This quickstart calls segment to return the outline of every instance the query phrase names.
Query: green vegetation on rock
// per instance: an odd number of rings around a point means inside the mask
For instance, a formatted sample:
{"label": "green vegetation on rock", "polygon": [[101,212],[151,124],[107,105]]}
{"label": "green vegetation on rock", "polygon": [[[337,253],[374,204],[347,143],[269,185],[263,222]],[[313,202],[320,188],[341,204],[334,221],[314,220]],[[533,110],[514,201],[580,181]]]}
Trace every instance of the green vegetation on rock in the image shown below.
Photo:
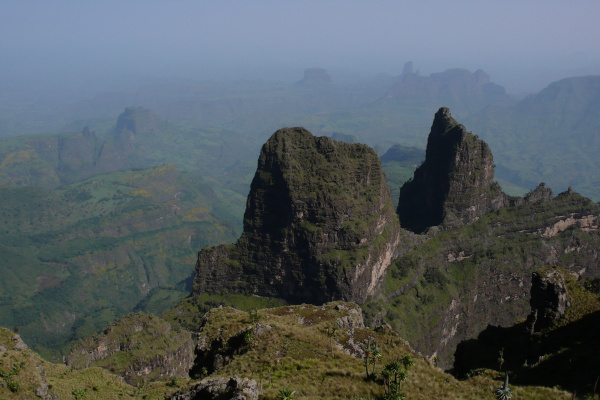
{"label": "green vegetation on rock", "polygon": [[160,380],[168,381],[173,377],[186,378],[193,363],[194,357],[193,345],[190,333],[177,326],[173,327],[168,323],[152,315],[137,313],[125,317],[111,323],[102,334],[92,336],[76,344],[66,358],[66,365],[79,370],[90,367],[101,367],[123,377],[130,384],[139,386],[153,381]]}
{"label": "green vegetation on rock", "polygon": [[303,128],[285,128],[274,133],[262,148],[257,170],[251,186],[244,218],[244,232],[235,245],[203,249],[199,254],[194,281],[194,293],[242,293],[284,298],[289,301],[319,303],[335,299],[363,301],[383,274],[390,260],[395,257],[399,239],[399,226],[377,154],[366,145],[337,142],[327,137],[315,137]]}

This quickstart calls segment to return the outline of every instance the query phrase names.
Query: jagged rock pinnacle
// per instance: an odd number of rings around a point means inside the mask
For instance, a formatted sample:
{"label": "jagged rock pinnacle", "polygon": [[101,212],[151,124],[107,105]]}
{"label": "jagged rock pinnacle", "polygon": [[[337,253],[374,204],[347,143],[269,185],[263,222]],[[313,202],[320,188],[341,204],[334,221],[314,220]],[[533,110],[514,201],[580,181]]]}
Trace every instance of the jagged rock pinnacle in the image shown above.
{"label": "jagged rock pinnacle", "polygon": [[401,189],[398,208],[398,212],[402,226],[415,232],[422,232],[429,227],[442,224],[446,227],[458,226],[474,221],[489,210],[504,206],[507,200],[500,188],[494,181],[494,166],[492,153],[488,145],[482,140],[470,133],[452,117],[448,108],[442,106],[435,115],[428,140],[425,162],[415,171],[413,180],[406,182]]}

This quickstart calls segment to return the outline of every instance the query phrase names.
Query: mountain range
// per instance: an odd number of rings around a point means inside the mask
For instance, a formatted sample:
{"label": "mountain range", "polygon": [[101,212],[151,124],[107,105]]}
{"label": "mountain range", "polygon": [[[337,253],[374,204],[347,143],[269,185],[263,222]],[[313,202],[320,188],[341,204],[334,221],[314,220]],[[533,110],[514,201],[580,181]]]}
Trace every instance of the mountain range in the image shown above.
{"label": "mountain range", "polygon": [[[449,103],[457,92],[491,99],[487,106],[482,99],[459,107],[470,127],[487,120],[488,130],[474,136],[443,107],[435,115],[425,150],[395,144],[381,158],[365,144],[339,142],[296,127],[278,130],[262,147],[249,194],[246,184],[252,178],[248,149],[256,148],[257,138],[221,129],[198,129],[187,123],[164,121],[145,108],[126,108],[110,131],[100,135],[85,127],[80,133],[12,138],[0,142],[3,211],[2,252],[3,283],[0,324],[16,329],[35,350],[54,360],[71,351],[67,362],[77,373],[83,396],[102,396],[85,375],[94,364],[127,379],[128,384],[144,386],[156,380],[160,392],[181,386],[180,398],[193,398],[208,389],[187,378],[225,379],[236,375],[268,377],[270,387],[260,389],[264,398],[276,398],[276,385],[294,385],[288,374],[274,374],[270,360],[286,361],[312,379],[336,367],[343,386],[358,379],[359,372],[343,369],[336,362],[336,349],[349,353],[348,365],[361,364],[370,352],[369,338],[387,346],[387,363],[399,352],[419,359],[420,374],[434,376],[439,366],[469,380],[457,393],[493,384],[496,354],[503,355],[523,398],[535,398],[539,386],[554,386],[543,376],[568,354],[577,357],[557,379],[563,389],[593,394],[595,368],[585,352],[594,342],[580,331],[598,327],[598,204],[580,194],[576,185],[555,196],[547,181],[521,196],[507,195],[495,180],[495,173],[514,173],[496,162],[485,136],[497,132],[499,141],[517,140],[504,133],[513,125],[523,152],[537,138],[517,129],[518,118],[530,118],[529,126],[568,131],[570,143],[587,131],[593,148],[594,119],[573,109],[595,106],[593,77],[568,79],[520,102],[513,101],[482,72],[450,71],[425,78],[409,71],[397,78],[388,94],[370,106],[380,111],[400,106],[418,86],[426,88],[419,113],[444,96]],[[47,386],[42,398],[65,397],[64,372],[47,380],[41,373],[38,385],[21,396]],[[308,92],[333,90],[324,70],[313,70],[297,85]],[[0,349],[14,361],[31,352],[8,332]],[[367,373],[361,391],[370,397],[383,395],[385,379]],[[27,362],[12,361],[2,375],[7,396]],[[97,335],[106,324],[134,309],[163,315],[160,319],[142,314],[125,317]],[[332,130],[331,135],[354,143],[365,133]],[[278,324],[257,321],[287,314],[294,317]],[[414,387],[431,395],[439,389],[414,381]],[[225,310],[222,318],[212,308],[230,305],[248,312]],[[241,378],[216,385],[260,385]],[[512,175],[513,186],[531,187],[531,182]],[[312,329],[294,337],[294,324]],[[315,396],[304,383],[298,383],[304,396]],[[322,386],[318,386],[323,398],[337,398]],[[341,313],[327,324],[322,313]],[[314,342],[302,344],[302,335],[315,336]],[[102,371],[98,377],[107,384],[112,378]],[[547,119],[562,112],[571,119]],[[342,114],[331,113],[325,117],[334,122]],[[351,330],[372,328],[357,337]],[[142,390],[132,396],[155,396]],[[321,354],[313,365],[309,354]],[[189,279],[197,253],[194,279]],[[246,212],[239,217],[247,193]],[[288,307],[302,302],[316,305]],[[448,383],[451,375],[438,375]],[[463,79],[468,86],[452,84]],[[582,99],[574,104],[573,92]],[[570,396],[556,391],[552,396]]]}

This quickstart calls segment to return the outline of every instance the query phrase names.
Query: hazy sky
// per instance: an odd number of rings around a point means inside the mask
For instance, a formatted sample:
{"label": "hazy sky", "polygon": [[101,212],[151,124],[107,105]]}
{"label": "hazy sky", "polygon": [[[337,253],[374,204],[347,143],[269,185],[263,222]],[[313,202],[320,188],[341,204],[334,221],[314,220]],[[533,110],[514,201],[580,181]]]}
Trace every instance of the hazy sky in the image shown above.
{"label": "hazy sky", "polygon": [[156,76],[185,77],[198,79],[225,78],[299,79],[304,68],[315,66],[327,68],[335,76],[334,72],[374,74],[381,72],[400,74],[404,62],[411,60],[423,75],[454,67],[486,70],[494,81],[514,92],[541,88],[551,81],[571,75],[600,74],[600,1],[505,0],[381,1],[326,0],[168,1],[145,0],[133,1],[0,0],[0,84],[53,82],[58,83],[104,82],[114,78]]}

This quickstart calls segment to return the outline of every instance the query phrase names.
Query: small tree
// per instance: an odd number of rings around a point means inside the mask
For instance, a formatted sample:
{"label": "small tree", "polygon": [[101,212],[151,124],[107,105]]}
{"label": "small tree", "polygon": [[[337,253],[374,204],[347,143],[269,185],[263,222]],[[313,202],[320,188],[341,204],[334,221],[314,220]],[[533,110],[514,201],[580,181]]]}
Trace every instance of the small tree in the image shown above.
{"label": "small tree", "polygon": [[296,392],[287,387],[284,387],[279,390],[279,392],[277,398],[279,400],[293,400],[295,399],[294,394]]}
{"label": "small tree", "polygon": [[[376,362],[382,358],[382,353],[376,341],[374,346],[372,346],[371,341],[371,337],[368,338],[368,343],[367,347],[365,351],[365,356],[364,363],[366,370],[366,378],[375,378],[375,372]],[[369,372],[369,366],[373,366],[371,372]]]}
{"label": "small tree", "polygon": [[248,311],[249,317],[251,323],[257,323],[260,321],[261,317],[258,313],[257,309],[255,308]]}
{"label": "small tree", "polygon": [[326,333],[330,340],[330,350],[332,357],[334,356],[333,347],[333,343],[336,331],[337,331],[337,327],[335,326],[325,325],[325,327]]}
{"label": "small tree", "polygon": [[371,376],[375,378],[375,368],[377,361],[381,361],[383,355],[379,347],[377,342],[375,342],[375,348],[373,349],[372,356],[372,371]]}
{"label": "small tree", "polygon": [[383,400],[401,400],[405,398],[405,396],[401,391],[401,385],[406,379],[408,375],[408,370],[414,365],[414,361],[409,355],[405,355],[401,360],[397,360],[386,365],[382,371],[381,375],[384,383],[385,395],[380,398]]}
{"label": "small tree", "polygon": [[371,338],[369,335],[368,339],[368,343],[364,353],[365,353],[364,363],[366,371],[366,376],[367,380],[370,376],[369,371],[369,365],[372,353],[371,342]]}
{"label": "small tree", "polygon": [[243,339],[245,345],[251,348],[256,344],[256,340],[253,334],[252,330],[248,330],[244,332]]}

